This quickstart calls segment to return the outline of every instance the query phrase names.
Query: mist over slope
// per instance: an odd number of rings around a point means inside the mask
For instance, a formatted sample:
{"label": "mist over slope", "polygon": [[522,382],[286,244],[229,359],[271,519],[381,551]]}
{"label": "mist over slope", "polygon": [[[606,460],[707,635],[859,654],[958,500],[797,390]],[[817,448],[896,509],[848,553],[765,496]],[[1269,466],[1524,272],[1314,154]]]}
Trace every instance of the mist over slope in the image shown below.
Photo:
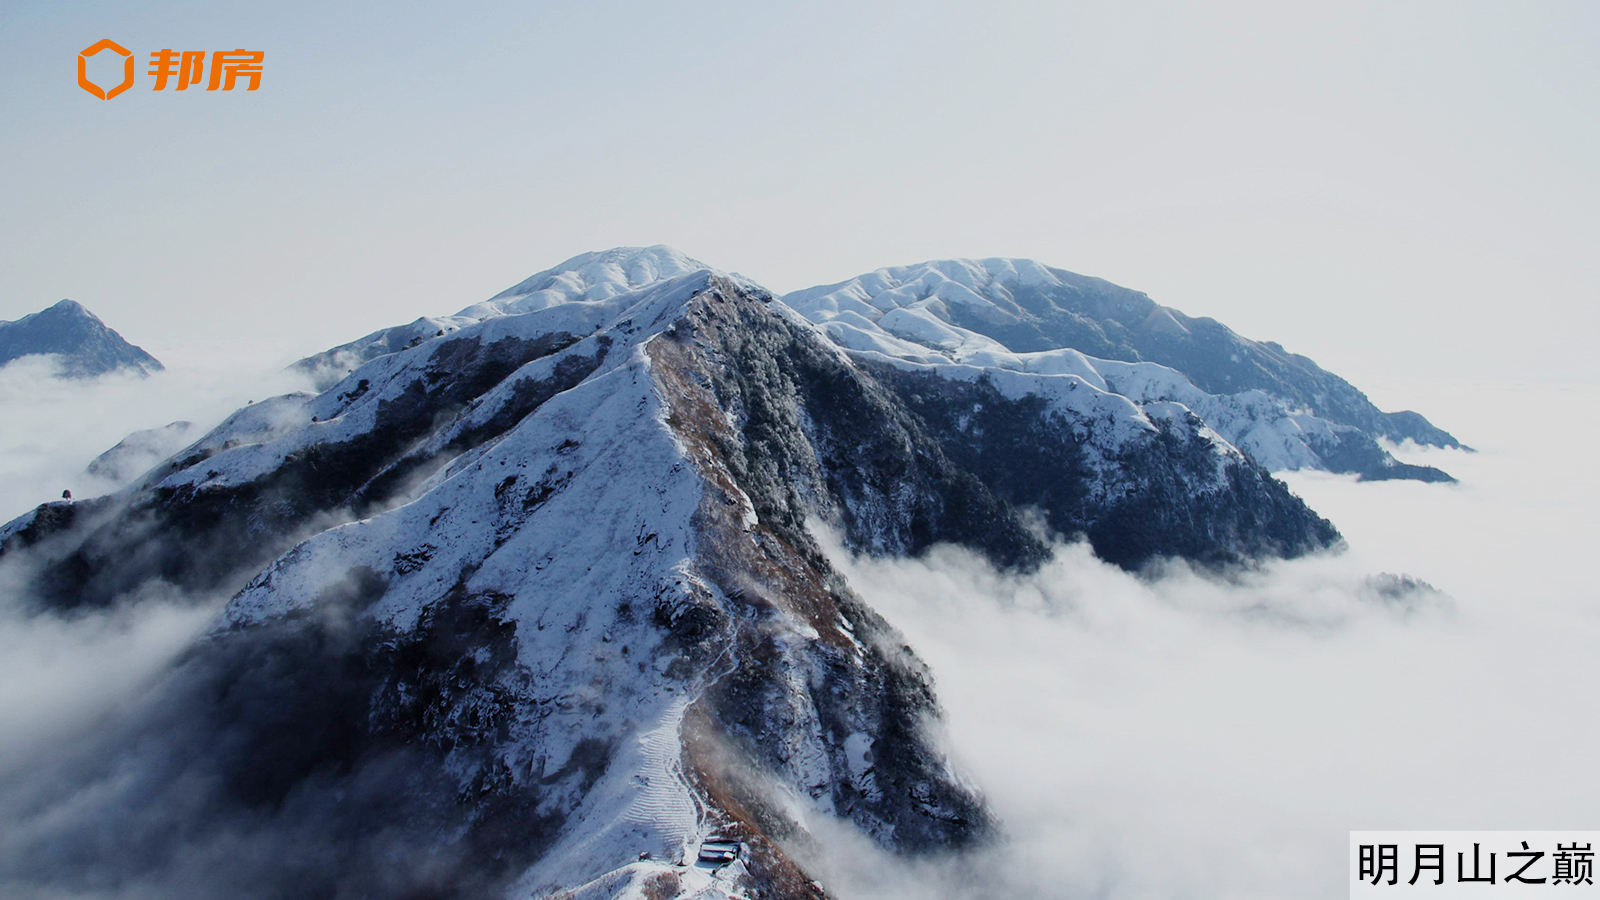
{"label": "mist over slope", "polygon": [[98,458],[139,431],[162,430],[175,421],[193,421],[196,429],[185,443],[217,424],[238,407],[280,393],[305,389],[310,383],[304,376],[266,365],[231,365],[223,354],[184,354],[161,372],[148,377],[123,371],[88,379],[63,379],[58,358],[32,355],[0,367],[0,408],[8,425],[0,433],[0,517],[11,518],[70,489],[76,497],[92,497],[118,489],[178,449],[167,442],[179,429],[170,430],[150,443],[137,438],[111,459],[116,463],[88,471]]}

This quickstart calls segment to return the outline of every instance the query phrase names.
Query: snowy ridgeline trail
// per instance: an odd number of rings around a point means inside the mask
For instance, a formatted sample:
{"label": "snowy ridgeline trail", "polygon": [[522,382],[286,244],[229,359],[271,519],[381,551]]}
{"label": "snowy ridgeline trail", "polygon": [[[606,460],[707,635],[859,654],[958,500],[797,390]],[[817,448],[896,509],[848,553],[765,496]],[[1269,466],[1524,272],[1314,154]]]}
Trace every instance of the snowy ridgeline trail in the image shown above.
{"label": "snowy ridgeline trail", "polygon": [[[697,690],[694,696],[682,696],[672,703],[658,726],[643,734],[612,762],[610,772],[591,791],[584,807],[584,818],[604,823],[601,827],[571,830],[509,890],[508,897],[556,897],[564,900],[611,898],[618,900],[652,900],[657,897],[703,898],[707,900],[743,900],[748,869],[739,855],[740,843],[712,844],[719,836],[704,802],[685,775],[682,733],[685,711],[701,696]],[[637,860],[614,868],[617,847],[638,848]],[[727,848],[732,860],[711,859],[706,847]],[[732,670],[724,663],[708,685]]]}
{"label": "snowy ridgeline trail", "polygon": [[[505,617],[517,625],[518,657],[530,666],[537,692],[534,717],[516,725],[514,740],[500,754],[535,772],[557,771],[590,741],[617,748],[597,782],[546,802],[562,808],[568,823],[561,836],[517,883],[529,897],[591,880],[646,855],[656,863],[629,868],[643,870],[693,858],[701,830],[699,805],[683,776],[679,727],[699,685],[672,672],[651,614],[694,593],[713,593],[694,572],[692,518],[704,490],[665,421],[641,343],[627,343],[665,325],[708,281],[701,271],[601,307],[613,320],[600,332],[614,341],[604,363],[579,384],[553,396],[504,435],[456,460],[419,485],[412,500],[384,514],[324,531],[272,564],[228,605],[219,633],[234,632],[314,602],[354,568],[393,572],[368,614],[401,631],[415,629],[433,603],[469,572],[463,586],[469,593],[509,596]],[[312,442],[372,429],[379,405],[403,396],[420,358],[446,353],[450,341],[482,340],[482,328],[529,337],[548,333],[550,316],[537,311],[484,324],[367,364],[300,410],[322,409],[319,420],[288,431],[250,428],[262,443],[208,440],[231,447],[208,459],[206,483],[229,484],[257,477]],[[486,394],[434,443],[492,416],[526,384],[543,382],[568,359],[589,359],[601,340],[593,334],[550,356],[526,364]],[[184,471],[161,482],[168,487],[195,477]]]}
{"label": "snowy ridgeline trail", "polygon": [[[322,531],[265,567],[230,603],[209,639],[222,642],[273,621],[313,613],[358,572],[380,573],[382,588],[363,613],[398,635],[429,628],[442,597],[505,597],[500,615],[515,626],[516,656],[526,669],[526,703],[495,750],[496,761],[532,775],[540,787],[539,809],[564,821],[558,836],[516,880],[512,896],[543,896],[584,884],[573,896],[628,896],[666,878],[693,896],[738,896],[748,868],[740,858],[713,866],[697,858],[710,829],[704,803],[685,779],[681,730],[686,712],[710,683],[731,671],[730,629],[699,636],[720,662],[691,671],[661,628],[680,612],[729,603],[701,573],[694,519],[707,490],[657,393],[647,344],[681,317],[690,300],[712,288],[713,272],[697,271],[630,293],[498,316],[370,360],[317,396],[301,395],[255,404],[189,448],[206,459],[169,474],[159,470],[129,491],[227,490],[261,480],[316,446],[353,441],[384,427],[384,418],[414,390],[417,376],[460,354],[459,346],[495,348],[508,340],[533,345],[559,333],[559,349],[522,364],[466,405],[454,420],[407,450],[407,457],[443,460],[424,476],[420,470],[392,509]],[[587,371],[498,436],[450,457],[460,438],[503,416],[536,387],[581,364]],[[606,747],[604,768],[580,778],[573,761]],[[752,528],[758,520],[743,496],[739,521]],[[457,753],[464,776],[483,765]]]}

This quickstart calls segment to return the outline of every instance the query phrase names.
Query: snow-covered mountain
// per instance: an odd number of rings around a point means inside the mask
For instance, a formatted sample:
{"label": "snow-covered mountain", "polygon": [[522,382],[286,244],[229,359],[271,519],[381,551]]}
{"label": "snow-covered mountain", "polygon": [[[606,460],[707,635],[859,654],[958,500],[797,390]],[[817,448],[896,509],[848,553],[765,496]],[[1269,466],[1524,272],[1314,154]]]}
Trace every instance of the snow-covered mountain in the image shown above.
{"label": "snow-covered mountain", "polygon": [[1311,468],[1354,473],[1373,479],[1451,480],[1438,469],[1400,464],[1377,442],[1411,440],[1428,446],[1461,447],[1456,439],[1413,412],[1383,413],[1348,382],[1272,342],[1252,342],[1210,318],[1193,318],[1127,288],[1023,259],[944,260],[880,270],[840,283],[793,292],[782,299],[848,347],[914,360],[998,366],[1017,371],[1074,374],[1139,402],[1178,401],[1272,470]]}
{"label": "snow-covered mountain", "polygon": [[83,306],[71,300],[63,300],[50,307],[12,322],[0,322],[0,366],[23,356],[46,354],[59,356],[62,374],[69,377],[91,377],[121,370],[148,374],[163,370],[162,364],[139,347],[130,344]]}
{"label": "snow-covered mountain", "polygon": [[[0,883],[81,894],[113,885],[169,895],[201,892],[234,896],[825,897],[794,857],[813,822],[836,817],[889,851],[909,856],[981,844],[996,833],[982,796],[941,753],[932,680],[912,648],[827,564],[814,529],[829,526],[856,552],[905,556],[950,541],[1022,570],[1045,559],[1050,533],[1085,536],[1101,556],[1129,568],[1163,555],[1221,566],[1333,546],[1339,534],[1208,421],[1220,400],[1171,369],[1055,351],[1017,352],[917,309],[797,311],[753,284],[659,247],[583,255],[455,315],[372,335],[305,365],[342,376],[322,390],[250,404],[113,496],[44,506],[0,528],[0,561],[43,615],[122,604],[155,591],[231,597],[215,625],[143,701],[101,731],[0,789],[29,840],[0,847]],[[1262,422],[1286,412],[1261,400]]]}

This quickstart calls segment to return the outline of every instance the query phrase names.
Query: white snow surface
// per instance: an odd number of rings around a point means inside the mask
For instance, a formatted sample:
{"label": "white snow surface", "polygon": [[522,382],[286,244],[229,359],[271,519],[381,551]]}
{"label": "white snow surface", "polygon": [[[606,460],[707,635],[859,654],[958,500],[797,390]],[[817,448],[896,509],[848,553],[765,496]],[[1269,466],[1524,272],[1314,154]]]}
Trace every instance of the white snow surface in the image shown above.
{"label": "white snow surface", "polygon": [[1031,259],[1004,258],[936,260],[908,266],[884,268],[842,282],[795,291],[781,298],[812,321],[824,321],[845,312],[855,312],[876,321],[878,315],[897,309],[931,309],[943,320],[950,305],[966,305],[979,314],[1002,319],[1016,318],[1018,289],[1045,287],[1076,289],[1088,285],[1107,288],[1128,303],[1150,304],[1145,294],[1119,288],[1103,281],[1043,265]]}
{"label": "white snow surface", "polygon": [[[451,316],[421,318],[411,323],[379,330],[301,361],[299,365],[308,371],[320,389],[373,359],[437,339],[490,318],[519,315],[573,304],[590,305],[654,286],[664,281],[695,272],[716,270],[663,245],[648,247],[622,247],[582,254],[534,275],[487,300],[475,303]],[[577,333],[592,331],[612,310],[602,304],[588,315],[579,310],[570,311],[578,320],[588,320],[588,328]],[[546,320],[545,325],[553,325],[556,320]]]}
{"label": "white snow surface", "polygon": [[117,486],[125,484],[186,446],[199,427],[189,421],[176,421],[164,426],[134,432],[113,447],[92,460],[86,470],[89,475],[106,480]]}
{"label": "white snow surface", "polygon": [[460,311],[457,316],[477,319],[530,312],[565,303],[608,299],[696,271],[715,271],[710,267],[664,245],[647,247],[622,247],[582,254],[530,277],[486,301],[474,304]]}
{"label": "white snow surface", "polygon": [[301,362],[318,385],[323,386],[350,372],[367,361],[383,355],[439,337],[474,323],[478,319],[461,316],[444,317],[424,317],[408,324],[380,330],[306,359]]}

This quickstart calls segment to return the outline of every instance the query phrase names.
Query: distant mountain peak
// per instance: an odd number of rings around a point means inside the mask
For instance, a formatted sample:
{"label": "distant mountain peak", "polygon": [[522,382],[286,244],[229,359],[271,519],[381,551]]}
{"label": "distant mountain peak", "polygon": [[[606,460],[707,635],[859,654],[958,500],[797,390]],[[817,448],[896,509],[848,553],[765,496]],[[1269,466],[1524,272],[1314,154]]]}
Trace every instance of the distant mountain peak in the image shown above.
{"label": "distant mountain peak", "polygon": [[75,313],[95,320],[100,321],[89,309],[76,301],[69,299],[62,299],[55,304],[49,307],[47,311],[58,311]]}
{"label": "distant mountain peak", "polygon": [[70,377],[92,377],[116,371],[135,371],[147,375],[164,369],[163,365],[143,349],[128,342],[83,305],[70,299],[64,299],[47,308],[12,322],[0,322],[0,365],[31,355],[52,355],[60,357],[63,375]]}

